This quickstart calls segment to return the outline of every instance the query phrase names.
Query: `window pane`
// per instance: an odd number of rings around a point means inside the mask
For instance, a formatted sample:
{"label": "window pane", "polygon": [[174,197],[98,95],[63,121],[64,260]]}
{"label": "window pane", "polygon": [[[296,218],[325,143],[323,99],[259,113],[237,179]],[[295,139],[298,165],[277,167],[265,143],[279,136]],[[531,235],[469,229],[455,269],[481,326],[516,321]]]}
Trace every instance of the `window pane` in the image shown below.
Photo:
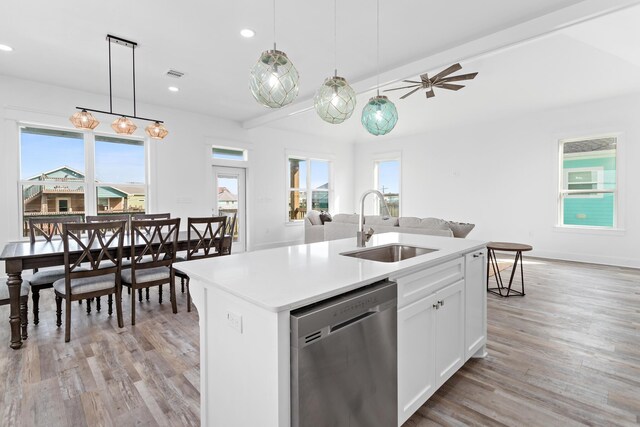
{"label": "window pane", "polygon": [[95,153],[95,173],[97,182],[137,184],[145,184],[145,160],[144,145],[142,141],[120,138],[96,136]]}
{"label": "window pane", "polygon": [[311,160],[311,189],[329,189],[329,162],[320,160]]}
{"label": "window pane", "polygon": [[289,188],[306,188],[307,172],[307,164],[305,160],[290,158],[289,161]]}
{"label": "window pane", "polygon": [[245,150],[238,150],[219,148],[212,148],[212,157],[218,159],[222,159],[242,161],[245,160]]}
{"label": "window pane", "polygon": [[60,181],[59,183],[49,184],[45,185],[41,183],[27,184],[22,185],[23,223],[23,236],[28,236],[28,217],[52,217],[70,215],[85,215],[84,209],[85,195],[84,186],[65,181]]}
{"label": "window pane", "polygon": [[329,211],[329,191],[312,191],[312,209],[320,211]]}
{"label": "window pane", "polygon": [[69,177],[76,178],[84,178],[85,165],[84,156],[84,141],[82,133],[32,128],[21,128],[20,142],[21,158],[21,180],[60,178]]}
{"label": "window pane", "polygon": [[97,186],[97,211],[98,215],[129,213],[145,213],[146,200],[145,193],[145,185],[138,185],[117,184],[110,186]]}
{"label": "window pane", "polygon": [[306,203],[307,193],[304,191],[290,191],[289,194],[288,208],[289,212],[289,220],[302,220],[306,214],[307,208]]}
{"label": "window pane", "polygon": [[[384,196],[392,216],[399,216],[399,205],[400,173],[400,160],[390,160],[377,162],[377,177],[378,189]],[[380,212],[384,212],[382,209]]]}
{"label": "window pane", "polygon": [[[574,190],[616,190],[616,158],[617,142],[616,138],[610,137],[567,142],[563,144],[562,178],[562,188],[569,191]],[[563,215],[561,219],[564,225],[578,225],[596,227],[613,227],[615,223],[615,195],[611,193],[565,193],[561,199]]]}

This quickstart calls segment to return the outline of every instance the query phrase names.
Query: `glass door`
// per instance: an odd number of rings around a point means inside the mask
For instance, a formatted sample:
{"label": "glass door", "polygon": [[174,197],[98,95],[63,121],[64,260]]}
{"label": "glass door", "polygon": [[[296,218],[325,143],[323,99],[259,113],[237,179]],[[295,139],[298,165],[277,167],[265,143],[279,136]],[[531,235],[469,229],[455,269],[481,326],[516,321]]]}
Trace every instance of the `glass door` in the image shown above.
{"label": "glass door", "polygon": [[214,173],[215,203],[213,210],[215,215],[225,215],[231,218],[236,214],[236,223],[232,248],[232,253],[243,252],[246,247],[246,199],[245,195],[246,187],[246,172],[244,168],[213,166]]}

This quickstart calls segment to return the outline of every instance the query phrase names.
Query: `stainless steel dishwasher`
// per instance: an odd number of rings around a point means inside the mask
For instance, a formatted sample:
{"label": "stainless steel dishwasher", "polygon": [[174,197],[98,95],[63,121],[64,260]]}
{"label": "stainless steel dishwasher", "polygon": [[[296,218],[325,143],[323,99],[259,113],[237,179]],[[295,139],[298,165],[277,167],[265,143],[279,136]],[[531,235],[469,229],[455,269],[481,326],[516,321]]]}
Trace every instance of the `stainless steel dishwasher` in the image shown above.
{"label": "stainless steel dishwasher", "polygon": [[397,297],[396,284],[387,280],[291,312],[291,421],[293,427],[340,427],[344,426],[381,427],[397,427]]}

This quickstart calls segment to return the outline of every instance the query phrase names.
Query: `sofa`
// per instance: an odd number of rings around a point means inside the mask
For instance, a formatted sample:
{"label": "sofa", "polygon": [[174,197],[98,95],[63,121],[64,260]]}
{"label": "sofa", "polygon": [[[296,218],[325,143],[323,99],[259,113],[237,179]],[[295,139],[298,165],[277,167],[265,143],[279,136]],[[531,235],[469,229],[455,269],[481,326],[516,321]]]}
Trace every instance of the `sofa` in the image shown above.
{"label": "sofa", "polygon": [[[385,217],[379,216],[365,216],[365,229],[372,228],[376,234],[388,232],[408,233],[463,238],[467,236],[475,226],[474,224],[462,223],[434,218],[400,217]],[[305,217],[305,243],[311,243],[353,237],[355,238],[358,228],[359,214],[337,214],[332,217],[317,211],[310,211]]]}

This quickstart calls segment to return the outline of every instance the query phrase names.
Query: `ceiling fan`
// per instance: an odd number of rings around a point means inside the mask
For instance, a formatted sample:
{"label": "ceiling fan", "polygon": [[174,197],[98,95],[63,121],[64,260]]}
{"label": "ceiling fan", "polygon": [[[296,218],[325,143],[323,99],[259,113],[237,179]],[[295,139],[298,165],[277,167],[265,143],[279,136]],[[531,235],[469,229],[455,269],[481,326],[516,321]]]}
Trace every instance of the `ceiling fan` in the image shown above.
{"label": "ceiling fan", "polygon": [[406,89],[414,89],[399,98],[403,99],[422,89],[426,89],[426,98],[435,97],[434,88],[448,89],[449,90],[457,91],[465,87],[464,85],[456,84],[452,84],[451,82],[461,81],[474,79],[478,73],[477,72],[455,76],[449,76],[463,68],[459,63],[456,63],[430,78],[427,73],[420,75],[421,81],[403,80],[406,83],[411,83],[411,85],[385,90],[385,92]]}

